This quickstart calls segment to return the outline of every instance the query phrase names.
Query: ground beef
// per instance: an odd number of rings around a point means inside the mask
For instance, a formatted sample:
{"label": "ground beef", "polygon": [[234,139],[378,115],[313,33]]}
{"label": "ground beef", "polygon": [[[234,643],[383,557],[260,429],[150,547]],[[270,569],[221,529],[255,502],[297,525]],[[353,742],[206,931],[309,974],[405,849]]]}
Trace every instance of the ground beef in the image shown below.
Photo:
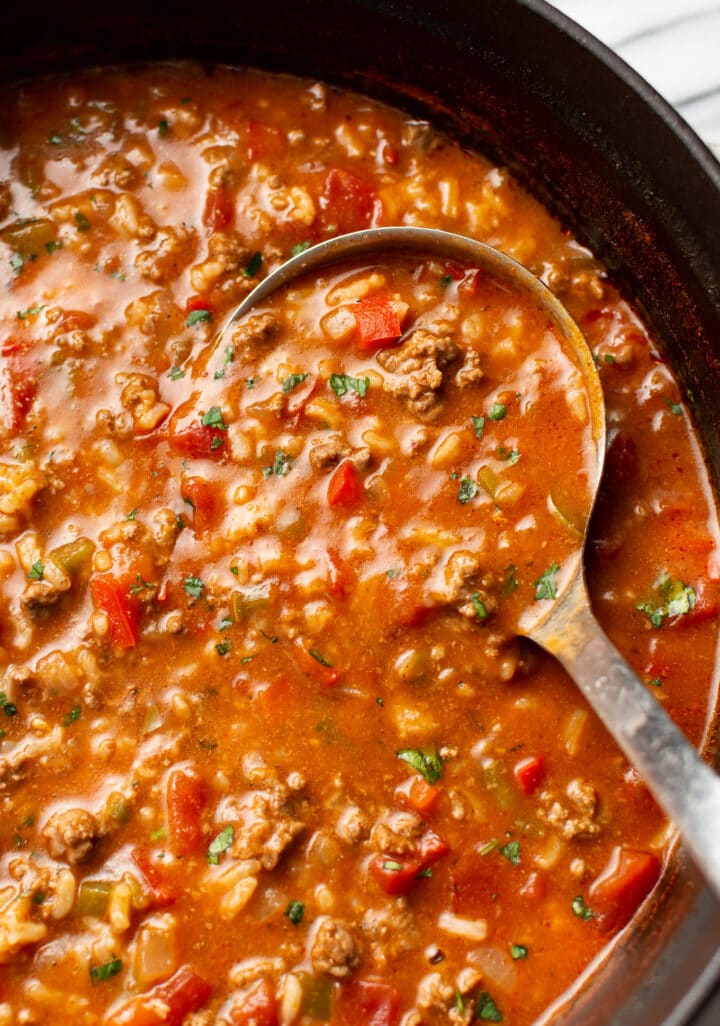
{"label": "ground beef", "polygon": [[456,375],[455,381],[458,386],[462,388],[479,381],[484,378],[484,374],[481,364],[479,354],[473,349],[468,349],[465,353],[465,358],[463,363]]}
{"label": "ground beef", "polygon": [[264,313],[251,316],[243,320],[233,329],[231,338],[232,344],[250,358],[255,355],[256,348],[266,346],[278,333],[280,326],[279,320],[272,313]]}
{"label": "ground beef", "polygon": [[42,608],[53,605],[71,588],[71,581],[68,576],[59,574],[57,580],[44,579],[37,581],[33,581],[27,585],[21,597],[21,603],[28,612],[32,614],[36,613]]}
{"label": "ground beef", "polygon": [[405,952],[412,950],[418,945],[418,929],[415,915],[406,898],[400,897],[377,909],[367,909],[360,924],[362,932],[369,942],[369,950],[377,968],[381,970]]}
{"label": "ground beef", "polygon": [[308,456],[313,469],[319,472],[325,472],[333,467],[351,452],[350,447],[344,442],[340,436],[332,436],[325,441],[318,443],[310,449]]}
{"label": "ground beef", "polygon": [[457,608],[461,614],[471,620],[476,620],[480,616],[474,601],[480,602],[485,611],[486,616],[490,616],[497,608],[497,600],[491,592],[493,582],[489,576],[481,573],[481,562],[477,555],[467,550],[460,550],[451,554],[445,566],[443,576],[439,585],[435,585],[432,594],[436,602]]}
{"label": "ground beef", "polygon": [[386,392],[404,399],[409,410],[420,417],[429,419],[439,411],[440,395],[444,379],[443,370],[459,356],[460,350],[451,337],[446,335],[437,336],[424,329],[416,329],[399,348],[382,350],[377,357],[380,365],[395,376],[384,380],[383,387]]}
{"label": "ground beef", "polygon": [[345,808],[339,817],[335,829],[336,835],[342,840],[350,844],[356,844],[365,839],[369,831],[369,826],[367,818],[357,806],[351,805]]}
{"label": "ground beef", "polygon": [[113,186],[121,190],[131,190],[138,185],[142,177],[140,171],[120,153],[115,152],[109,154],[93,172],[93,180],[103,186]]}
{"label": "ground beef", "polygon": [[315,933],[310,950],[310,956],[313,968],[316,973],[326,973],[338,979],[347,978],[359,960],[355,942],[346,925],[340,921],[327,916],[320,924]]}
{"label": "ground beef", "polygon": [[84,862],[91,854],[94,846],[101,835],[101,829],[95,816],[83,809],[71,809],[53,814],[41,832],[47,843],[51,857],[74,864]]}
{"label": "ground beef", "polygon": [[376,849],[382,853],[402,854],[415,852],[417,844],[424,830],[424,825],[422,819],[414,813],[409,811],[396,811],[379,820],[374,826],[371,833],[371,842]]}
{"label": "ground beef", "polygon": [[304,823],[291,817],[285,809],[289,791],[286,787],[279,786],[271,790],[254,792],[234,805],[233,811],[241,821],[236,829],[232,855],[235,859],[257,859],[266,870],[274,869],[285,849],[304,828]]}
{"label": "ground beef", "polygon": [[595,821],[598,810],[598,796],[594,787],[588,780],[572,779],[566,789],[567,803],[557,800],[551,792],[543,792],[539,797],[541,803],[537,811],[538,817],[555,829],[566,839],[594,835],[600,833],[600,825]]}

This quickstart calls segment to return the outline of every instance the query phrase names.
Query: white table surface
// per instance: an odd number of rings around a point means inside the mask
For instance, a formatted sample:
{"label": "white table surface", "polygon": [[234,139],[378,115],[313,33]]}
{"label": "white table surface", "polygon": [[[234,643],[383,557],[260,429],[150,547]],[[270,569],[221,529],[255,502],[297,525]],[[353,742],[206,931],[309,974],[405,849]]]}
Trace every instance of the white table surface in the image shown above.
{"label": "white table surface", "polygon": [[720,0],[551,0],[554,6],[581,25],[616,52],[648,81],[661,95],[677,108],[685,119],[720,158]]}

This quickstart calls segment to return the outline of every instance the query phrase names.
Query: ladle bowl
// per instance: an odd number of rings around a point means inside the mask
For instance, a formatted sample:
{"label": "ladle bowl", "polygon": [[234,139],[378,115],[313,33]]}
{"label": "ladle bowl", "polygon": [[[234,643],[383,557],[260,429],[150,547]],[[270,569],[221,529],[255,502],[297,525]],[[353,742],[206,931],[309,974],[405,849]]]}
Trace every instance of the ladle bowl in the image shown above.
{"label": "ladle bowl", "polygon": [[720,898],[720,778],[705,763],[604,633],[592,612],[585,579],[584,554],[590,517],[602,478],[606,444],[605,406],[600,378],[586,339],[563,305],[541,281],[519,263],[493,247],[463,236],[430,228],[390,227],[370,229],[339,236],[311,247],[287,261],[262,280],[233,311],[214,337],[214,349],[232,324],[281,287],[306,274],[340,262],[363,257],[380,259],[388,253],[415,252],[431,257],[453,260],[486,272],[524,292],[545,315],[564,340],[582,376],[590,411],[590,423],[596,456],[588,483],[590,498],[583,541],[567,565],[553,602],[522,613],[518,632],[537,643],[560,661],[662,808],[681,833],[687,848],[716,894]]}

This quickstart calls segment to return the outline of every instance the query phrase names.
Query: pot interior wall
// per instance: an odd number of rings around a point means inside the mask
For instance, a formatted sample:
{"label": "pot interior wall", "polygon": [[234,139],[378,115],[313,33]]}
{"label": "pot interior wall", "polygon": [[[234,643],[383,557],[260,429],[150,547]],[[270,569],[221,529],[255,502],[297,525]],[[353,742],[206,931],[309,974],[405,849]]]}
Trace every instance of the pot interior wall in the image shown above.
{"label": "pot interior wall", "polygon": [[[72,8],[13,5],[5,14],[0,73],[7,80],[94,65],[181,58],[296,72],[354,88],[431,118],[458,140],[510,165],[604,260],[656,330],[692,402],[715,486],[720,482],[720,202],[720,170],[706,150],[642,84],[583,36],[537,0],[488,0],[470,5],[461,0],[305,0],[226,4],[210,0],[199,9],[181,5],[140,10],[125,6],[121,14],[79,3]],[[720,969],[712,960],[720,946],[720,920],[715,903],[681,853],[653,909],[620,944],[624,951],[601,968],[570,1009],[558,1012],[552,1023],[579,1026],[653,1026],[684,1022]]]}

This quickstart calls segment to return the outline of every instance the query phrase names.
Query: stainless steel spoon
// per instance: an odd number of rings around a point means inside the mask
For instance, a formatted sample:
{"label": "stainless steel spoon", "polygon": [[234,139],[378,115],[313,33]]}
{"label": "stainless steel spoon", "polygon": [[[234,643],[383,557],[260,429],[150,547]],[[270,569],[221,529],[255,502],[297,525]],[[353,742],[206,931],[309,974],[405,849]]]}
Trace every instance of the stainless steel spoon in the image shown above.
{"label": "stainless steel spoon", "polygon": [[[716,894],[720,897],[720,778],[708,767],[603,632],[590,609],[583,564],[587,527],[582,545],[558,588],[557,599],[538,613],[535,607],[523,614],[518,630],[554,655],[566,669],[632,764],[639,772],[660,806],[681,832],[686,845]],[[234,311],[217,334],[218,341],[231,324],[280,287],[306,273],[337,262],[360,257],[380,258],[390,252],[417,252],[483,269],[528,293],[562,335],[577,359],[589,400],[592,432],[596,447],[594,478],[589,483],[592,500],[587,522],[599,488],[604,465],[606,438],[604,398],[599,376],[586,340],[564,307],[538,279],[518,263],[494,248],[462,236],[433,229],[405,227],[369,229],[337,237],[312,247],[286,262],[260,282]]]}

